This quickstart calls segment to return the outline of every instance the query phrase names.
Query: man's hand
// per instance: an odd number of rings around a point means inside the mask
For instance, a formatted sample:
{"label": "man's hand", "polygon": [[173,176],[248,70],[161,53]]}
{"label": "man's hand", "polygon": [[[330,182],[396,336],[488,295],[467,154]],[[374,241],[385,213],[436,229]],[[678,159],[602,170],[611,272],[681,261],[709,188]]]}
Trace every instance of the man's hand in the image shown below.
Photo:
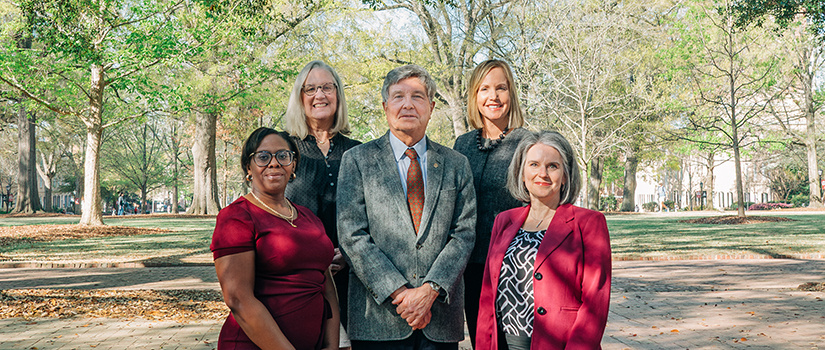
{"label": "man's hand", "polygon": [[396,312],[415,330],[422,329],[428,325],[431,319],[431,309],[432,305],[438,296],[438,293],[426,284],[420,287],[411,289],[406,289],[397,294],[392,303],[397,306]]}
{"label": "man's hand", "polygon": [[335,248],[334,251],[334,255],[330,268],[333,275],[347,266],[346,260],[341,253],[339,248]]}

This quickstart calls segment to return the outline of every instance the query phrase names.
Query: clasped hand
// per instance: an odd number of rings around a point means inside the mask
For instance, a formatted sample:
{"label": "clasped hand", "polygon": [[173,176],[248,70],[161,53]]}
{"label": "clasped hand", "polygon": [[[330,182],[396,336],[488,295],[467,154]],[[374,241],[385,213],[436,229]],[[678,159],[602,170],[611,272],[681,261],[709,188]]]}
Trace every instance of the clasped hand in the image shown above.
{"label": "clasped hand", "polygon": [[393,298],[392,304],[397,305],[396,312],[415,330],[422,329],[428,325],[431,319],[431,307],[439,294],[427,285],[416,288],[408,288],[402,287],[400,290]]}

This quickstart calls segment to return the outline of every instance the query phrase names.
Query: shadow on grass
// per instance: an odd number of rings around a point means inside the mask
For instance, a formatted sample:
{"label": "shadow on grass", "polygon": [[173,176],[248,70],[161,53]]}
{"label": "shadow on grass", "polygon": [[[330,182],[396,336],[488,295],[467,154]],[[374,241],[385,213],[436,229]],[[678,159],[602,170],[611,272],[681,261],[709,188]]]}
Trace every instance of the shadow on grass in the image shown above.
{"label": "shadow on grass", "polygon": [[155,289],[159,290],[168,289],[218,289],[217,280],[214,267],[210,266],[174,266],[170,267],[120,268],[87,268],[33,269],[21,268],[5,269],[0,277],[0,290],[13,289]]}

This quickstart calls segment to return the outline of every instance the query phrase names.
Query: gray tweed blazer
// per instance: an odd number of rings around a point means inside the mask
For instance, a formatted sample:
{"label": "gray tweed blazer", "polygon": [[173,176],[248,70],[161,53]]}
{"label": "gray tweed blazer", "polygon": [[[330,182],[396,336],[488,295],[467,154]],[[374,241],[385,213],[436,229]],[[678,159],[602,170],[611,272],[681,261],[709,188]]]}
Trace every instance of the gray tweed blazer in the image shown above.
{"label": "gray tweed blazer", "polygon": [[462,275],[473,246],[476,220],[476,202],[471,169],[467,159],[456,151],[428,140],[427,182],[421,226],[418,236],[414,230],[405,196],[387,133],[379,139],[354,147],[343,155],[339,176],[337,196],[339,244],[351,267],[349,288],[348,333],[352,340],[384,341],[407,339],[414,331],[396,312],[396,306],[391,304],[390,294],[402,286],[418,287],[429,281],[435,282],[447,291],[433,304],[431,322],[422,331],[428,339],[439,342],[458,342],[464,338],[464,317],[463,312],[464,290]]}

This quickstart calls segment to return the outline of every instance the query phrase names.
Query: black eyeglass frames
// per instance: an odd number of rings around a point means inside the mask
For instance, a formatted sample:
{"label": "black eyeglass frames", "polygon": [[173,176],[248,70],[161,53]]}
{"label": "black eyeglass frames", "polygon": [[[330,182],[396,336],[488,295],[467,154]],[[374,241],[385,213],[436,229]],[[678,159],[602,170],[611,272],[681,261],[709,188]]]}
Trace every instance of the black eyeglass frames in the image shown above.
{"label": "black eyeglass frames", "polygon": [[267,167],[271,162],[273,155],[277,162],[282,166],[289,166],[294,160],[294,152],[290,150],[283,149],[275,152],[274,154],[268,151],[258,151],[250,154],[256,165],[260,167]]}

